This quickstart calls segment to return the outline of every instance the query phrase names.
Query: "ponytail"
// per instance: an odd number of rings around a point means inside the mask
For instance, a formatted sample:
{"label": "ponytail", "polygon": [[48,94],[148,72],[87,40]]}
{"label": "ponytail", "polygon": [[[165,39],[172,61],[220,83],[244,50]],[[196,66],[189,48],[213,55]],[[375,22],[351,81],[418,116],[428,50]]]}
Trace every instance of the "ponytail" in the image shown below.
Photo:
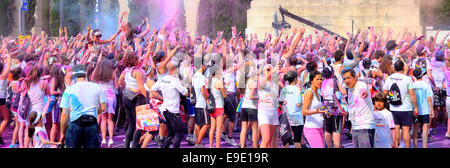
{"label": "ponytail", "polygon": [[28,129],[28,137],[30,138],[34,135],[35,129],[34,125],[30,125]]}
{"label": "ponytail", "polygon": [[34,135],[35,129],[35,125],[39,122],[40,118],[39,114],[35,111],[34,111],[30,113],[28,120],[29,124],[28,131],[28,137],[30,137],[30,138]]}

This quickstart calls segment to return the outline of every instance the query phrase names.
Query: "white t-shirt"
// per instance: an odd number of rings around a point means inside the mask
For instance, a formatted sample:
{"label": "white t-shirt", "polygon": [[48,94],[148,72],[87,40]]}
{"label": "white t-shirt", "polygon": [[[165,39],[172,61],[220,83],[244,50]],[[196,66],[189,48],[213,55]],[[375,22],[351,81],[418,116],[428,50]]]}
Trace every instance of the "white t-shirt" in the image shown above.
{"label": "white t-shirt", "polygon": [[[356,85],[352,88],[348,88],[348,93],[349,115],[349,119],[351,120],[352,124],[352,129],[356,130],[363,129],[374,129],[373,107],[370,90],[369,90],[367,85],[363,82],[357,81]],[[361,97],[362,91],[365,91],[368,95],[364,98]]]}
{"label": "white t-shirt", "polygon": [[205,76],[201,73],[200,72],[196,72],[193,77],[192,79],[193,85],[195,91],[196,97],[196,101],[195,108],[206,108],[206,101],[203,96],[201,92],[201,89],[204,85],[206,89],[206,80]]}
{"label": "white t-shirt", "polygon": [[415,81],[413,84],[414,91],[415,91],[419,115],[426,115],[430,114],[430,107],[428,106],[428,102],[427,99],[429,96],[432,100],[433,98],[433,91],[429,83],[428,83],[424,81]]}
{"label": "white t-shirt", "polygon": [[409,112],[413,111],[413,107],[410,96],[408,91],[409,89],[413,89],[413,83],[411,77],[409,77],[403,74],[395,73],[394,73],[387,78],[383,87],[383,90],[387,90],[389,93],[390,88],[394,82],[398,85],[400,91],[402,104],[400,105],[394,105],[390,104],[390,110],[392,111]]}
{"label": "white t-shirt", "polygon": [[96,83],[90,82],[77,82],[66,89],[63,94],[60,105],[61,108],[70,108],[70,122],[77,120],[80,116],[84,114],[89,115],[96,117],[98,112],[97,109],[101,103],[105,102],[106,98],[101,86]]}
{"label": "white t-shirt", "polygon": [[434,80],[437,87],[439,88],[443,88],[442,84],[444,80],[445,76],[446,68],[442,68],[446,66],[444,62],[435,62],[430,64],[432,64],[432,71],[431,71],[433,79]]}
{"label": "white t-shirt", "polygon": [[393,142],[391,129],[396,127],[395,126],[392,113],[387,110],[388,109],[384,109],[381,111],[375,111],[373,117],[374,115],[375,123],[375,148],[389,148],[391,147]]}
{"label": "white t-shirt", "polygon": [[287,85],[286,87],[281,90],[281,92],[280,99],[287,102],[286,107],[287,115],[291,126],[296,126],[303,125],[303,118],[301,108],[301,106],[297,106],[297,104],[301,104],[302,103],[302,99],[300,90],[297,86]]}
{"label": "white t-shirt", "polygon": [[162,78],[162,79],[157,81],[151,88],[151,91],[156,91],[160,90],[162,92],[163,100],[163,104],[159,107],[161,111],[165,111],[166,110],[172,113],[179,113],[180,111],[180,93],[183,95],[187,94],[188,90],[184,87],[179,79],[171,75],[167,75]]}
{"label": "white t-shirt", "polygon": [[232,93],[236,92],[236,77],[234,76],[234,72],[224,72],[223,76],[224,80],[224,84],[227,92],[234,92]]}

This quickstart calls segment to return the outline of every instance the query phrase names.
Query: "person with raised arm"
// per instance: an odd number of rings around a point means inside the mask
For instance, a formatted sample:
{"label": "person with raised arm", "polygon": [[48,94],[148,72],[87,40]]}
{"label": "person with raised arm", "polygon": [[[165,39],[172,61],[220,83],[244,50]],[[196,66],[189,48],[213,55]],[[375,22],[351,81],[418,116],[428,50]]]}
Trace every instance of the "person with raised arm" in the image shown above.
{"label": "person with raised arm", "polygon": [[11,56],[7,48],[7,41],[9,41],[9,38],[5,38],[7,39],[3,39],[3,45],[1,49],[0,48],[0,53],[2,53],[2,57],[6,57],[6,64],[4,63],[0,63],[0,73],[1,71],[0,78],[0,112],[2,116],[3,120],[0,124],[0,145],[4,145],[5,144],[3,141],[2,137],[1,137],[9,121],[10,117],[10,113],[6,106],[6,89],[9,83],[8,79],[6,78],[8,77],[11,66]]}

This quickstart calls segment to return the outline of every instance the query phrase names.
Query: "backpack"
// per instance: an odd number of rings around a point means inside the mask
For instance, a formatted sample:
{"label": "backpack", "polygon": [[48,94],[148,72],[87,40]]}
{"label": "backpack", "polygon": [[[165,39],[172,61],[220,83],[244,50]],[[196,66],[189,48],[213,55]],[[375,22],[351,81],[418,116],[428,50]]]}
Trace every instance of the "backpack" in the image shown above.
{"label": "backpack", "polygon": [[[16,93],[12,91],[12,86],[14,83],[14,81],[13,81],[8,88],[7,95],[8,93],[7,98],[7,105],[9,105],[8,108],[14,109],[17,110],[20,102],[20,93]],[[9,104],[8,103],[9,100]]]}
{"label": "backpack", "polygon": [[196,95],[195,90],[193,86],[194,85],[191,85],[190,92],[190,97],[189,95],[190,103],[191,105],[195,106],[197,100],[196,99]]}
{"label": "backpack", "polygon": [[19,115],[23,118],[21,119],[26,119],[28,115],[30,109],[31,103],[31,101],[27,93],[25,93],[25,94],[21,96],[20,101],[18,108],[18,115]]}
{"label": "backpack", "polygon": [[6,90],[6,105],[8,109],[10,109],[13,99],[13,94],[15,93],[13,93],[11,85],[9,85]]}
{"label": "backpack", "polygon": [[209,113],[213,113],[214,112],[216,107],[215,100],[215,99],[211,91],[207,92],[209,93],[207,98],[209,101],[209,103],[207,103],[206,109]]}
{"label": "backpack", "polygon": [[389,96],[388,94],[389,100],[388,98],[389,104],[394,105],[400,105],[402,104],[401,97],[401,93],[399,88],[397,84],[395,83],[393,83],[390,88],[389,91]]}

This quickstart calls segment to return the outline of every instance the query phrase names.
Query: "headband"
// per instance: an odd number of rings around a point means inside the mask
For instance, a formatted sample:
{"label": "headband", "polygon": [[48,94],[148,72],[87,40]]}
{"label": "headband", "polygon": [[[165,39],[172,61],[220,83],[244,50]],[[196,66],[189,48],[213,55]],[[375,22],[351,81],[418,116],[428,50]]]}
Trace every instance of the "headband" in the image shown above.
{"label": "headband", "polygon": [[80,70],[75,72],[74,71],[73,75],[81,74],[85,74],[87,73],[83,70]]}
{"label": "headband", "polygon": [[39,120],[40,120],[41,116],[38,112],[38,114],[37,117],[35,119],[32,124],[32,125],[36,125]]}

